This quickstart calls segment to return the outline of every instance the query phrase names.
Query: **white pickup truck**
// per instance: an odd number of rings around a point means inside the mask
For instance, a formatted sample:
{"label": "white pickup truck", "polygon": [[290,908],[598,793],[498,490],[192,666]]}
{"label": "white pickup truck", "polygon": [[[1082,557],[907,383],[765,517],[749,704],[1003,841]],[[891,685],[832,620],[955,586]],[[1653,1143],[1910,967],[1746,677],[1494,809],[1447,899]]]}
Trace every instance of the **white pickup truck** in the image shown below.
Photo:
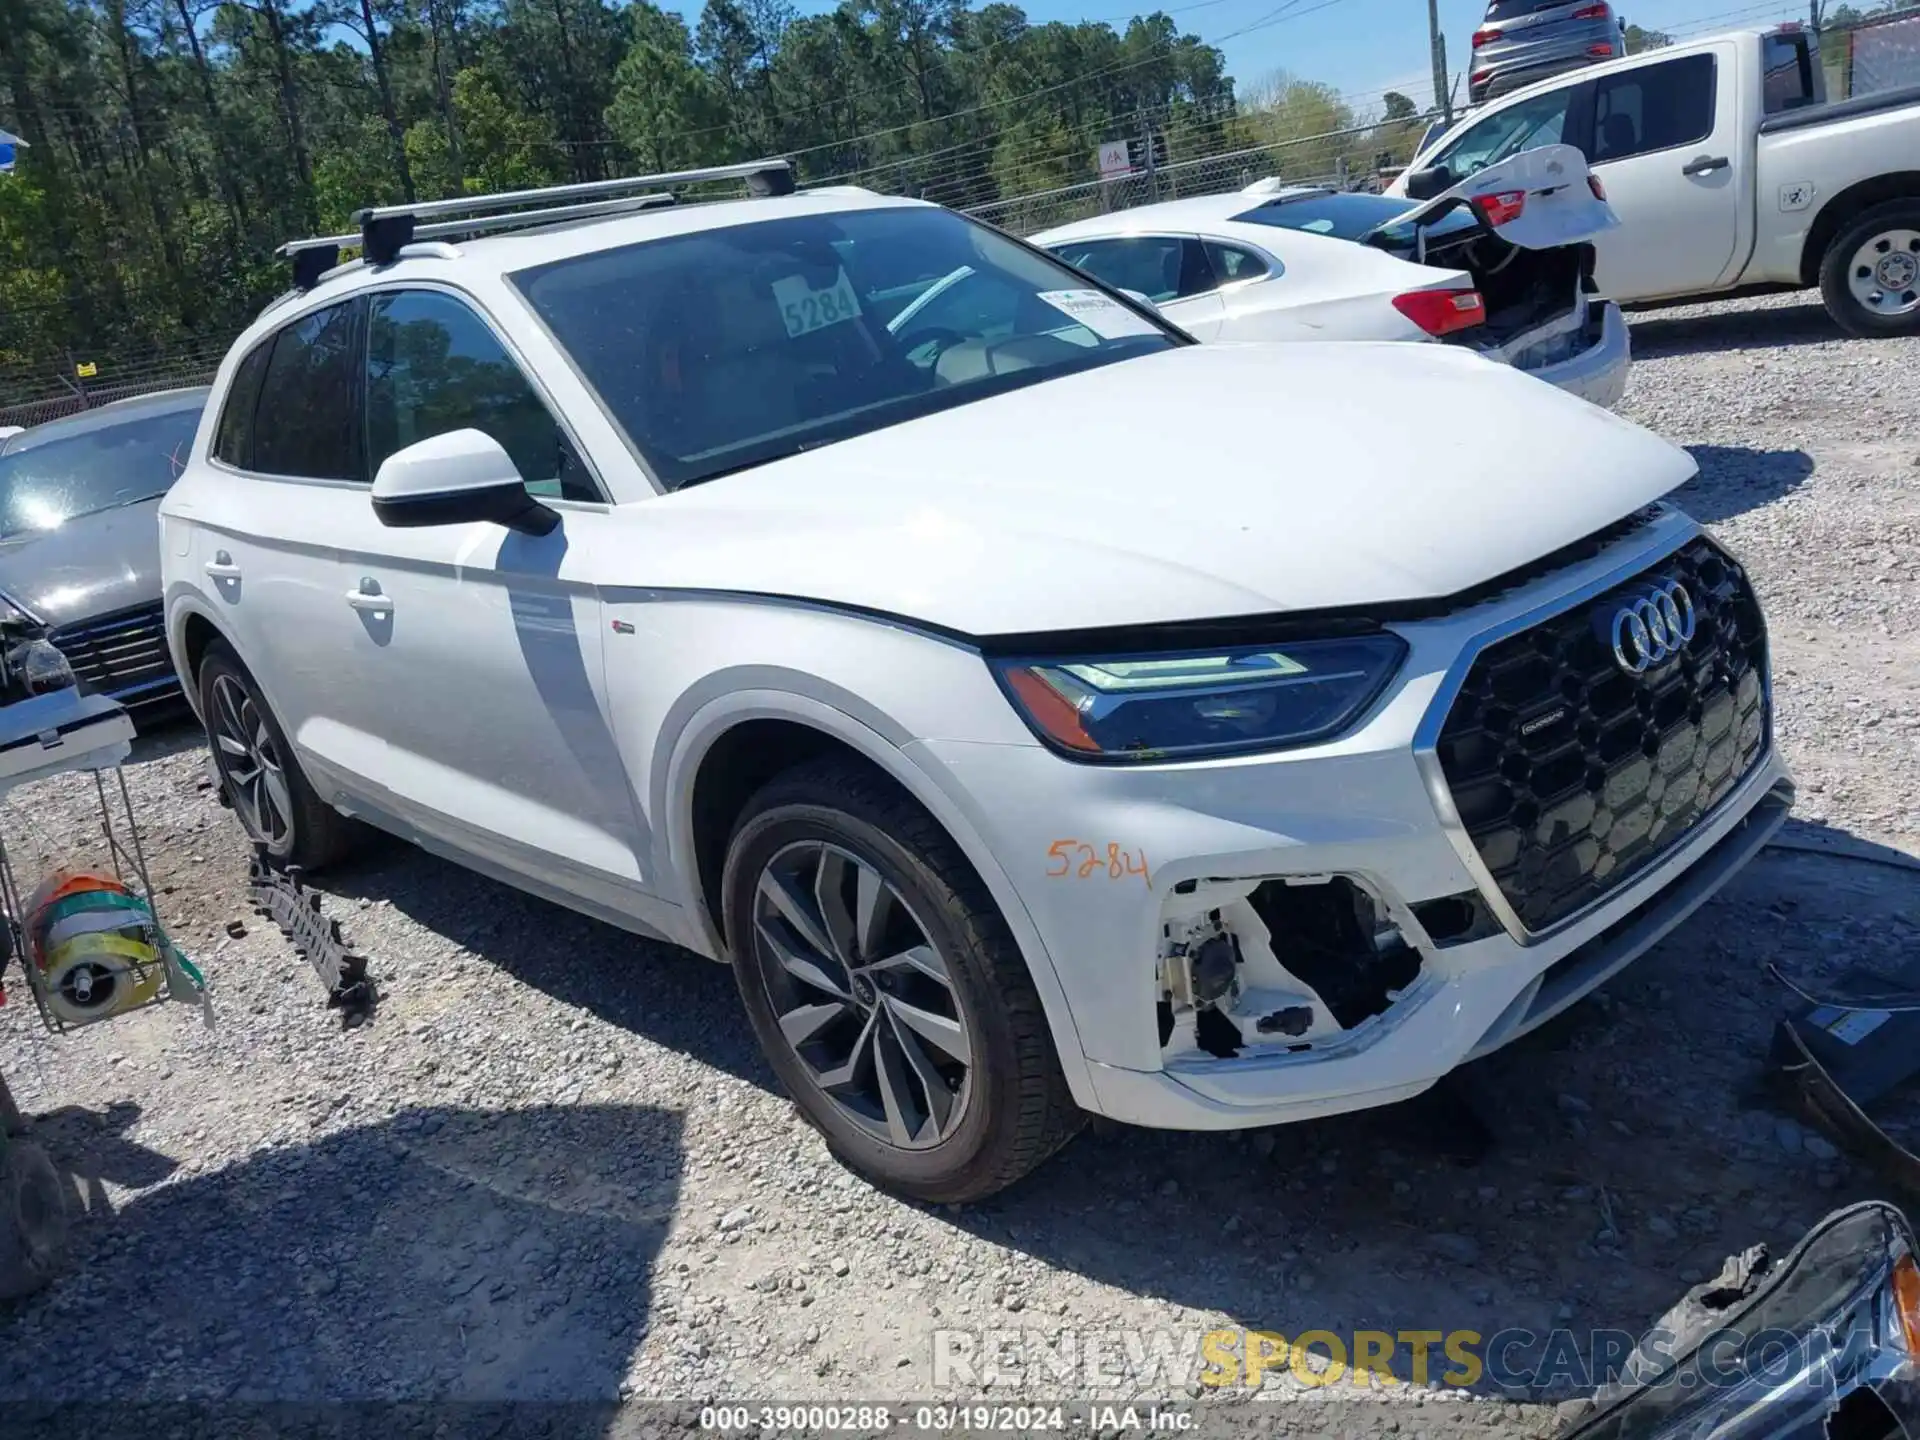
{"label": "white pickup truck", "polygon": [[1828,103],[1814,37],[1789,25],[1769,30],[1733,32],[1644,53],[1556,77],[1482,106],[1430,141],[1389,191],[1415,199],[1442,192],[1479,169],[1525,149],[1564,142],[1584,151],[1622,225],[1596,241],[1598,290],[1621,304],[1674,301],[1727,293],[1820,287],[1829,313],[1850,333],[1866,336],[1920,333],[1920,85]]}

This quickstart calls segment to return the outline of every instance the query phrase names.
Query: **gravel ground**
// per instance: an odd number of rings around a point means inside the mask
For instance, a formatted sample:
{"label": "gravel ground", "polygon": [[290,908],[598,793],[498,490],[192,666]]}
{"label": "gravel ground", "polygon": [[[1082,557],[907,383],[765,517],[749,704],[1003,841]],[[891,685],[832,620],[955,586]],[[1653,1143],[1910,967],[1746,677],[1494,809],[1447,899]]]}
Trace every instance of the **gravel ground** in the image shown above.
{"label": "gravel ground", "polygon": [[[19,1098],[84,1205],[71,1271],[46,1293],[0,1313],[0,1399],[543,1399],[599,1402],[585,1429],[620,1433],[651,1411],[633,1400],[928,1398],[988,1388],[935,1370],[936,1331],[1009,1331],[1083,1368],[1088,1335],[1123,1356],[1133,1334],[1191,1349],[1208,1330],[1640,1329],[1726,1254],[1761,1239],[1784,1246],[1829,1207],[1880,1189],[1815,1137],[1747,1099],[1783,996],[1761,973],[1767,960],[1810,982],[1854,959],[1911,957],[1920,924],[1920,875],[1829,856],[1772,851],[1675,936],[1570,1015],[1421,1102],[1335,1121],[1222,1137],[1099,1128],[1015,1191],[975,1208],[928,1210],[881,1196],[840,1169],[771,1086],[723,968],[629,938],[390,843],[328,883],[328,906],[372,964],[384,996],[371,1023],[346,1029],[278,931],[246,910],[240,832],[204,787],[197,737],[179,728],[149,737],[129,774],[176,936],[213,978],[218,1026],[175,1007],[52,1040],[19,994],[0,1016],[0,1048]],[[1803,787],[1796,835],[1849,837],[1920,854],[1920,435],[1910,415],[1920,341],[1843,341],[1814,303],[1791,297],[1638,316],[1627,415],[1692,448],[1703,473],[1681,498],[1750,563],[1773,619],[1781,741]],[[1261,1393],[1335,1434],[1543,1434],[1569,1391],[1280,1382]],[[64,779],[15,796],[4,820],[22,870],[34,874],[83,836],[90,790]],[[1180,1381],[1136,1375],[1121,1391],[1184,1400]],[[1046,1395],[1084,1392],[1078,1377],[1040,1386]]]}

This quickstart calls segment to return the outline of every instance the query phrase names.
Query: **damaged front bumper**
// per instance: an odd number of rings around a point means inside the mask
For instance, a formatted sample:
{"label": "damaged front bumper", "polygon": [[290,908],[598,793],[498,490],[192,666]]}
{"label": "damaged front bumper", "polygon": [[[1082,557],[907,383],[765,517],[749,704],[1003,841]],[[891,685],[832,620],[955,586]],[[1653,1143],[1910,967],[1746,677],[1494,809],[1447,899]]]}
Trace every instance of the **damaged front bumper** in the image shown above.
{"label": "damaged front bumper", "polygon": [[[1612,597],[1707,543],[1685,515],[1666,509],[1546,576],[1452,613],[1393,622],[1409,651],[1401,673],[1359,728],[1322,747],[1196,762],[1113,766],[1069,765],[1042,748],[943,740],[914,741],[908,753],[949,792],[1004,867],[1042,949],[1028,958],[1061,1004],[1049,1009],[1078,1103],[1124,1123],[1183,1129],[1244,1128],[1339,1113],[1418,1095],[1454,1068],[1543,1024],[1654,944],[1745,866],[1787,818],[1793,789],[1762,730],[1740,764],[1660,846],[1611,883],[1529,927],[1507,904],[1452,804],[1430,732],[1454,712],[1465,672],[1504,647]],[[1567,723],[1556,685],[1541,703],[1547,725]],[[1556,801],[1533,828],[1554,830],[1565,807]]]}
{"label": "damaged front bumper", "polygon": [[1761,1246],[1729,1259],[1720,1274],[1691,1290],[1642,1337],[1620,1376],[1611,1379],[1561,1431],[1562,1440],[1750,1440],[1890,1440],[1920,1432],[1920,1268],[1916,1268],[1914,1233],[1900,1210],[1881,1202],[1867,1202],[1834,1212],[1818,1223],[1784,1260],[1774,1263]]}

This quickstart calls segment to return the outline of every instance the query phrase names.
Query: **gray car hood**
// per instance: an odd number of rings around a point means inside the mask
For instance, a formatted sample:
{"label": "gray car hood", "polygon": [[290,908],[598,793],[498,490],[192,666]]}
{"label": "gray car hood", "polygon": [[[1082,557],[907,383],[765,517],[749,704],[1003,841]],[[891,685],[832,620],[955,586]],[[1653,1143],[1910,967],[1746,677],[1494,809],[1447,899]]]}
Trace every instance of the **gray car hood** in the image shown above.
{"label": "gray car hood", "polygon": [[55,529],[0,540],[0,589],[52,628],[158,601],[162,595],[156,497],[71,519]]}

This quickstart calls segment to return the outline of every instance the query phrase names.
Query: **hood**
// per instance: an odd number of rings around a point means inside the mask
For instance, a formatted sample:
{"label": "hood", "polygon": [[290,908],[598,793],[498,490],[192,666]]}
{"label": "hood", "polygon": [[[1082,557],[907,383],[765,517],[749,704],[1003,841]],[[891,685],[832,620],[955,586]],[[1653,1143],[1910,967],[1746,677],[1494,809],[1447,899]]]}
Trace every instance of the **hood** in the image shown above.
{"label": "hood", "polygon": [[161,598],[158,510],[159,498],[72,518],[55,529],[0,540],[0,592],[24,605],[51,628],[157,601]]}
{"label": "hood", "polygon": [[1190,346],[1042,383],[699,485],[639,507],[625,566],[640,585],[769,593],[883,611],[978,635],[1216,618],[1446,597],[1517,568],[1611,523],[1692,478],[1692,457],[1651,433],[1509,368],[1442,344],[1313,343]]}

